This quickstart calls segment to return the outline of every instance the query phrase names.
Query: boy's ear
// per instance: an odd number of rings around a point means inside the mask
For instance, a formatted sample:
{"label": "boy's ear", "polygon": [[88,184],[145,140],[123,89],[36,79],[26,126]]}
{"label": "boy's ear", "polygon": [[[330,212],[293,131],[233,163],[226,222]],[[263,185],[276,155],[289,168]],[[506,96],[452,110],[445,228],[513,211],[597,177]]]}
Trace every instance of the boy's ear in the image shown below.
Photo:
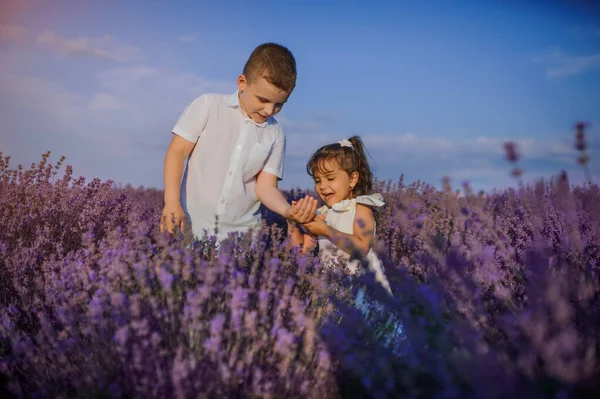
{"label": "boy's ear", "polygon": [[244,90],[246,86],[247,82],[246,76],[242,74],[240,74],[237,81],[238,89],[240,92]]}

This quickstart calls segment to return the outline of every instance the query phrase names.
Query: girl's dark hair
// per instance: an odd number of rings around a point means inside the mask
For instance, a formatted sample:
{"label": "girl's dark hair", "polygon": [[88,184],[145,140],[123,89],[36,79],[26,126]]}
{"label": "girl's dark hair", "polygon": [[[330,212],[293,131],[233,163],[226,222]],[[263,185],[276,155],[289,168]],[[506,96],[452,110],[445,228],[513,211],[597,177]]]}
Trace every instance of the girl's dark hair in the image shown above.
{"label": "girl's dark hair", "polygon": [[370,167],[367,160],[367,155],[365,147],[359,136],[352,136],[349,140],[353,147],[352,148],[336,143],[326,145],[318,149],[311,157],[307,165],[307,172],[313,179],[316,172],[326,173],[330,171],[325,169],[324,162],[334,160],[340,165],[340,167],[350,175],[354,172],[358,172],[359,176],[358,181],[354,188],[355,195],[367,195],[371,193],[373,177]]}

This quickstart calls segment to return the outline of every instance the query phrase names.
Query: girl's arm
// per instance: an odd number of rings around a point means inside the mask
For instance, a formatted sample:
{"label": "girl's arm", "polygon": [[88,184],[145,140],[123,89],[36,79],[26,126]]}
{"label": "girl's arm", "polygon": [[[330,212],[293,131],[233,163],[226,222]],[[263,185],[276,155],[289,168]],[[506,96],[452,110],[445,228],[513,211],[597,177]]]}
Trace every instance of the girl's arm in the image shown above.
{"label": "girl's arm", "polygon": [[[288,235],[290,238],[290,242],[292,246],[297,247],[299,246],[302,247],[302,254],[313,250],[316,244],[316,238],[309,234],[306,234],[302,232],[297,222],[287,220],[288,230]],[[293,209],[298,206],[298,201],[291,201]]]}
{"label": "girl's arm", "polygon": [[356,204],[356,212],[353,224],[353,234],[346,234],[328,226],[323,220],[316,218],[311,222],[304,224],[311,234],[325,236],[335,245],[346,253],[351,254],[358,250],[360,258],[366,256],[372,245],[374,236],[374,228],[375,224],[372,210],[367,206],[360,204]]}
{"label": "girl's arm", "polygon": [[297,247],[302,246],[302,245],[304,241],[304,234],[301,232],[299,227],[296,222],[292,222],[288,221],[287,223],[288,229],[288,237],[290,237],[290,242],[292,246]]}
{"label": "girl's arm", "polygon": [[293,222],[288,222],[288,235],[290,238],[290,242],[293,247],[298,247],[298,246],[302,248],[302,253],[311,252],[315,248],[316,244],[316,238],[309,234],[302,233],[299,226]]}

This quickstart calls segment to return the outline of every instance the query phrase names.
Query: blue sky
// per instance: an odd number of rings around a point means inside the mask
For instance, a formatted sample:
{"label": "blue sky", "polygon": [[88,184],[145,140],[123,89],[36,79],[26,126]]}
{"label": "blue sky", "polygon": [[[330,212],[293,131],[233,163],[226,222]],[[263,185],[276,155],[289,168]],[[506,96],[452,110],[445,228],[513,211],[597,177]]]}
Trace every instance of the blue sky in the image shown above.
{"label": "blue sky", "polygon": [[443,176],[449,175],[456,187],[466,179],[477,189],[489,190],[514,185],[503,155],[503,142],[510,140],[518,142],[526,181],[550,177],[565,169],[577,184],[585,177],[575,161],[573,126],[579,119],[593,124],[588,133],[592,175],[600,183],[600,9],[588,1],[425,1],[421,2],[311,1],[293,2],[272,1],[73,1],[3,0],[0,15],[0,151],[12,156],[12,162],[28,165],[39,160],[43,151],[51,150],[55,161],[63,153],[77,174],[162,189],[162,166],[172,127],[186,104],[204,92],[234,92],[237,77],[254,46],[270,40],[288,46],[296,56],[299,76],[296,89],[278,118],[289,135],[283,188],[312,186],[304,166],[311,153],[322,145],[355,134],[362,136],[374,161],[373,168],[378,178],[396,180],[403,173],[407,182],[420,180],[439,186]]}

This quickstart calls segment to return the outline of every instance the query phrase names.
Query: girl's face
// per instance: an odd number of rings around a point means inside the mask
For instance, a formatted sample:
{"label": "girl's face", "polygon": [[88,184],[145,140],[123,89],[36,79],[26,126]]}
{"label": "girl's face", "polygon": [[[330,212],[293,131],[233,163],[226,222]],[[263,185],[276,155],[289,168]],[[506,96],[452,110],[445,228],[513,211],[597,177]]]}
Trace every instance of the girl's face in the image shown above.
{"label": "girl's face", "polygon": [[358,180],[358,172],[353,172],[350,176],[345,170],[341,169],[338,163],[334,160],[323,161],[320,169],[314,172],[315,189],[320,197],[329,208],[339,202],[353,197],[352,190]]}

